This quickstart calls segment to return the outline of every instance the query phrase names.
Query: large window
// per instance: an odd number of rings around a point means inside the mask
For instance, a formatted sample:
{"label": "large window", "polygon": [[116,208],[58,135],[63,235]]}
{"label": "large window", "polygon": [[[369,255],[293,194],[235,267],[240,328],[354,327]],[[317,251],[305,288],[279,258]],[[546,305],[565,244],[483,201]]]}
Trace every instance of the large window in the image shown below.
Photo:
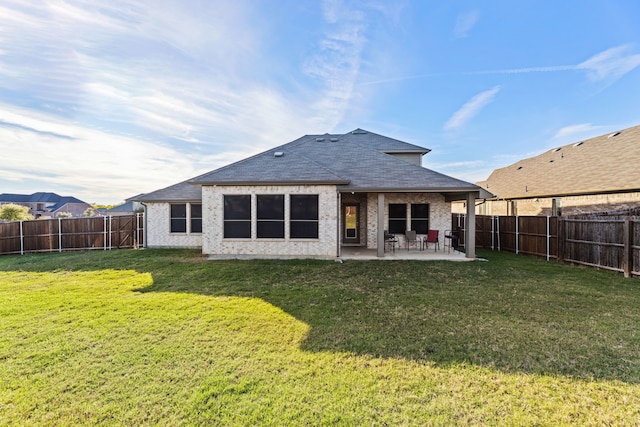
{"label": "large window", "polygon": [[190,233],[202,233],[202,204],[190,204]]}
{"label": "large window", "polygon": [[411,230],[415,230],[419,234],[427,234],[429,227],[429,204],[411,204]]}
{"label": "large window", "polygon": [[251,238],[251,195],[224,195],[224,238]]}
{"label": "large window", "polygon": [[187,229],[187,215],[186,204],[170,204],[170,233],[186,233]]}
{"label": "large window", "polygon": [[389,204],[389,232],[392,233],[403,234],[407,229],[407,222],[406,215],[407,211],[406,204]]}
{"label": "large window", "polygon": [[284,195],[257,195],[257,238],[284,238]]}
{"label": "large window", "polygon": [[318,238],[318,195],[290,195],[290,236],[292,239],[301,238]]}

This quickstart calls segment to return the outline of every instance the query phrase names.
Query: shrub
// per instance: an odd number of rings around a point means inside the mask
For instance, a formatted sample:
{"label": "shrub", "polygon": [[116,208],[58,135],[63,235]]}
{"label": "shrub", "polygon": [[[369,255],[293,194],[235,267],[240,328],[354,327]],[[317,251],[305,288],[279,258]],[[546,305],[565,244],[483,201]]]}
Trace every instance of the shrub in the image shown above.
{"label": "shrub", "polygon": [[29,207],[10,203],[0,206],[0,219],[10,221],[32,220],[34,219],[33,215],[29,214]]}

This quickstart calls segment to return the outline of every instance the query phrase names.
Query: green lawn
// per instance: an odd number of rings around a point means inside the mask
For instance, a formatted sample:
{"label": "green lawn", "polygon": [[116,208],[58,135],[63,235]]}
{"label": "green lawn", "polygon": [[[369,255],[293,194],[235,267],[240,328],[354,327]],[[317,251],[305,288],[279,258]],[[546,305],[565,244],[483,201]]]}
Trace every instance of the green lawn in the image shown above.
{"label": "green lawn", "polygon": [[202,261],[195,251],[145,250],[14,256],[0,256],[0,425],[501,425],[640,425],[640,281],[609,272],[571,266],[503,253],[479,252],[489,262],[348,261],[343,264],[326,261]]}

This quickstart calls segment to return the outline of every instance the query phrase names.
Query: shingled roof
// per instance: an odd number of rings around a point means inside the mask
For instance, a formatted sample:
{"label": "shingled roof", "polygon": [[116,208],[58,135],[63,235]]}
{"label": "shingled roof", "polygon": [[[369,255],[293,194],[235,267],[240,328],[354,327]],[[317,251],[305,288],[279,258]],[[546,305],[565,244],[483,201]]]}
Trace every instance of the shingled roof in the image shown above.
{"label": "shingled roof", "polygon": [[537,156],[522,160],[504,168],[494,170],[486,181],[477,184],[492,193],[499,199],[511,199],[561,196],[640,191],[640,125],[630,128],[555,148]]}
{"label": "shingled roof", "polygon": [[[141,201],[173,201],[188,194],[192,197],[200,196],[200,185],[255,185],[334,184],[342,191],[407,192],[411,191],[428,192],[460,193],[481,190],[474,184],[459,180],[405,161],[390,154],[406,153],[424,155],[429,149],[390,138],[360,129],[344,134],[306,135],[296,140],[159,191],[145,195]],[[188,190],[189,183],[193,188]]]}
{"label": "shingled roof", "polygon": [[404,161],[386,153],[407,153],[426,154],[428,149],[359,129],[346,134],[307,135],[294,141],[216,170],[190,181],[195,184],[206,185],[279,184],[336,184],[341,190],[350,191],[432,191],[461,190],[470,191],[479,189],[473,184],[462,181]]}
{"label": "shingled roof", "polygon": [[38,192],[29,195],[23,194],[16,194],[6,193],[0,194],[0,202],[5,203],[54,203],[55,205],[51,206],[53,212],[66,204],[70,203],[85,204],[85,202],[74,197],[66,196],[61,196],[55,193],[49,192]]}
{"label": "shingled roof", "polygon": [[194,185],[187,180],[152,192],[151,193],[143,194],[131,199],[132,201],[145,202],[196,202],[202,200],[202,190],[200,186]]}

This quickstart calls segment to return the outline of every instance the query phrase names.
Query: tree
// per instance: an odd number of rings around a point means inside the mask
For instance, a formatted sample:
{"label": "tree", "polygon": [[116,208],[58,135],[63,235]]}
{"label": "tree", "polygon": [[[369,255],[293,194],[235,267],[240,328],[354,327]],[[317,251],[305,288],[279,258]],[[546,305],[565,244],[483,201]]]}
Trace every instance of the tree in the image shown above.
{"label": "tree", "polygon": [[84,212],[83,215],[87,217],[91,217],[95,215],[97,210],[92,207],[88,207]]}
{"label": "tree", "polygon": [[33,215],[29,214],[29,207],[10,203],[0,206],[0,220],[13,221],[30,220],[34,219]]}
{"label": "tree", "polygon": [[59,212],[56,214],[56,218],[71,218],[73,215],[69,212]]}

